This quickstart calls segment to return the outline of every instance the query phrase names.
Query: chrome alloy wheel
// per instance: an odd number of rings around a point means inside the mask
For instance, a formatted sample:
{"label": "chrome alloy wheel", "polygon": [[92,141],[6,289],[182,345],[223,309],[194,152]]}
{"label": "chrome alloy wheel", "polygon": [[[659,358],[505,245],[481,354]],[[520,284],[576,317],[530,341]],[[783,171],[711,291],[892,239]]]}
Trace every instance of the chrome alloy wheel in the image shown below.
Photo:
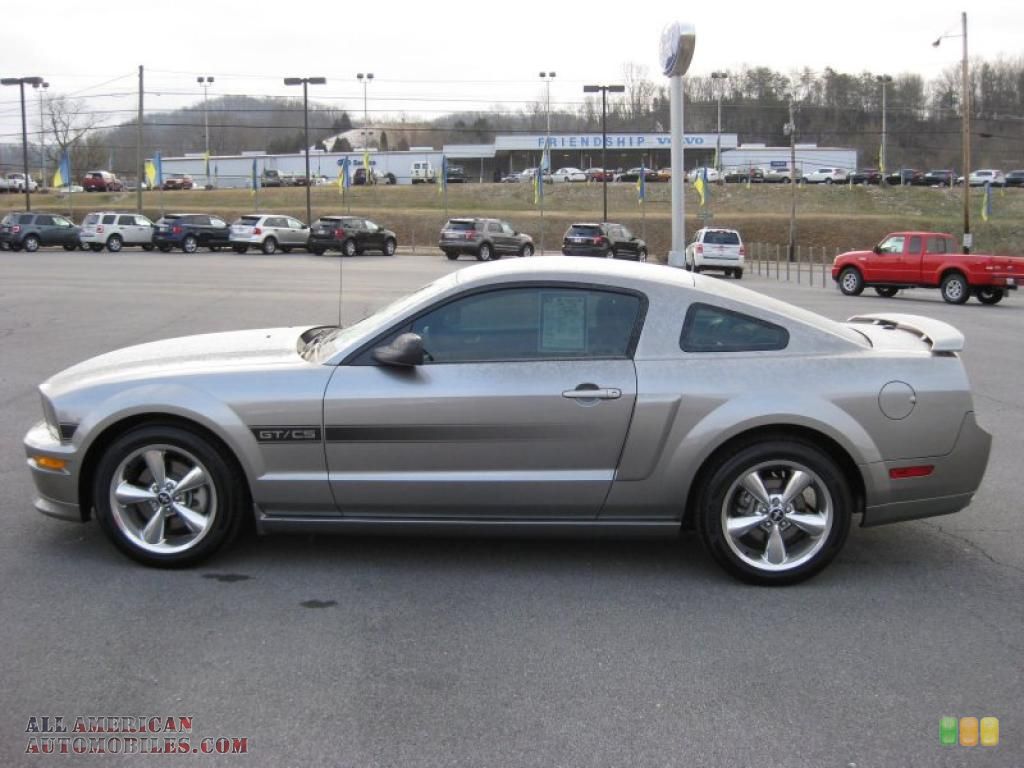
{"label": "chrome alloy wheel", "polygon": [[109,491],[112,514],[115,525],[132,544],[149,553],[172,554],[183,552],[195,547],[211,531],[218,512],[217,495],[210,473],[194,455],[176,446],[160,444],[141,447],[128,455],[119,465],[112,478]]}
{"label": "chrome alloy wheel", "polygon": [[814,558],[826,543],[834,522],[834,509],[832,497],[822,479],[806,466],[792,461],[774,461],[757,464],[736,480],[726,493],[721,512],[721,523],[727,545],[745,564],[762,571],[779,572],[796,568]]}

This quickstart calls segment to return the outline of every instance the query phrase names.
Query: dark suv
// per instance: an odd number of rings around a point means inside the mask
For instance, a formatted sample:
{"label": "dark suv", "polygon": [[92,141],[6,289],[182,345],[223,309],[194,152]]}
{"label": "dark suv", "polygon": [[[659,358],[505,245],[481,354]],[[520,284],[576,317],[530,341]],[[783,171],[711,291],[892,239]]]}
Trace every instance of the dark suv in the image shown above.
{"label": "dark suv", "polygon": [[941,186],[948,187],[955,186],[957,178],[957,174],[952,170],[930,170],[923,176],[923,183],[928,186]]}
{"label": "dark suv", "polygon": [[206,247],[212,250],[230,246],[230,229],[227,223],[218,217],[205,214],[183,213],[165,214],[157,221],[152,242],[161,252],[167,252],[179,246],[185,253],[194,253],[200,247]]}
{"label": "dark suv", "polygon": [[532,256],[534,252],[533,239],[528,235],[517,231],[506,222],[498,219],[470,218],[453,218],[446,223],[440,234],[439,246],[449,260],[455,260],[462,254],[474,255],[480,261],[498,259],[505,255]]}
{"label": "dark suv", "polygon": [[598,257],[609,257],[643,262],[647,260],[647,247],[645,242],[634,235],[623,225],[611,223],[575,223],[569,227],[564,236],[562,250],[563,255]]}
{"label": "dark suv", "polygon": [[353,256],[369,250],[375,250],[389,256],[394,255],[397,245],[397,235],[392,231],[381,227],[372,221],[354,216],[322,216],[310,227],[309,250],[318,255],[330,250],[340,251],[347,256]]}
{"label": "dark suv", "polygon": [[5,216],[0,224],[0,247],[4,250],[36,252],[41,246],[62,246],[69,251],[75,250],[80,246],[79,231],[71,221],[57,214],[31,213],[11,213]]}

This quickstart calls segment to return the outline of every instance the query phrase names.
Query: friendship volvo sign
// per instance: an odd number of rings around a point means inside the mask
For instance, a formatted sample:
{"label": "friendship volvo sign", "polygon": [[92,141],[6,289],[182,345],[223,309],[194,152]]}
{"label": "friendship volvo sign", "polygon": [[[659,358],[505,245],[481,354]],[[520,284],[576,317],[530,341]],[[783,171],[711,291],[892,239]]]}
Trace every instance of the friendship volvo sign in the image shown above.
{"label": "friendship volvo sign", "polygon": [[[670,149],[671,138],[669,133],[616,133],[607,135],[606,148],[612,150],[637,150]],[[555,150],[581,150],[602,148],[602,134],[554,134],[548,137],[548,148]],[[495,147],[497,151],[520,150],[543,150],[545,146],[545,135],[496,136]],[[684,144],[688,147],[713,149],[716,145],[716,133],[704,133],[702,134],[688,134],[684,136]],[[736,148],[738,144],[738,134],[721,134],[721,148]]]}

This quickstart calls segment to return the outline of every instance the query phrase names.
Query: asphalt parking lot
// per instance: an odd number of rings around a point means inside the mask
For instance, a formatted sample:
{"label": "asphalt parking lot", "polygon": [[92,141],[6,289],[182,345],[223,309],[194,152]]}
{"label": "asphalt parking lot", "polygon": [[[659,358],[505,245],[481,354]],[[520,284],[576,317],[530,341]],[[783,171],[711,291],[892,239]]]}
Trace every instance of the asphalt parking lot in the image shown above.
{"label": "asphalt parking lot", "polygon": [[[339,258],[208,253],[59,253],[0,253],[0,575],[1,765],[181,763],[181,759],[130,756],[76,757],[25,755],[31,716],[194,716],[194,737],[247,737],[249,756],[193,756],[195,765],[466,766],[1014,766],[1024,763],[1024,554],[1020,478],[1024,448],[1023,296],[1013,295],[996,307],[945,305],[936,291],[913,291],[892,299],[842,297],[836,290],[747,276],[743,284],[838,319],[862,312],[895,311],[925,314],[953,323],[966,334],[965,360],[981,425],[995,436],[988,474],[970,509],[953,516],[852,532],[843,552],[826,571],[806,584],[784,589],[751,588],[729,579],[703,552],[695,535],[677,542],[364,539],[250,536],[199,569],[171,572],[144,569],[116,553],[94,524],[80,526],[43,518],[31,508],[32,487],[21,445],[22,435],[40,416],[36,384],[63,367],[114,348],[171,336],[252,327],[335,323],[341,264],[345,323],[448,271],[470,265],[433,256]],[[997,748],[940,747],[940,716],[998,716],[1002,740]]]}

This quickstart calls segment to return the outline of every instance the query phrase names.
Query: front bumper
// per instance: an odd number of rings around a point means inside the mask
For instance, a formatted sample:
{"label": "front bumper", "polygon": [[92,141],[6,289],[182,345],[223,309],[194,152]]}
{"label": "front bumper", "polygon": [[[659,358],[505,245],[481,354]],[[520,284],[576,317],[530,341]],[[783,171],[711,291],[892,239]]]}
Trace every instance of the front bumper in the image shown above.
{"label": "front bumper", "polygon": [[[968,505],[980,484],[987,466],[991,445],[992,436],[979,426],[973,412],[968,412],[963,419],[958,437],[951,451],[945,455],[880,462],[864,467],[868,487],[867,502],[862,523],[864,527],[948,514],[960,511]],[[889,470],[912,465],[932,465],[935,469],[926,477],[890,479]]]}
{"label": "front bumper", "polygon": [[[23,440],[27,460],[37,492],[33,506],[42,514],[69,521],[82,522],[85,518],[80,508],[78,496],[78,463],[74,446],[60,441],[53,435],[45,422],[39,422],[30,429]],[[65,470],[52,470],[41,467],[35,459],[40,456],[67,461]]]}

